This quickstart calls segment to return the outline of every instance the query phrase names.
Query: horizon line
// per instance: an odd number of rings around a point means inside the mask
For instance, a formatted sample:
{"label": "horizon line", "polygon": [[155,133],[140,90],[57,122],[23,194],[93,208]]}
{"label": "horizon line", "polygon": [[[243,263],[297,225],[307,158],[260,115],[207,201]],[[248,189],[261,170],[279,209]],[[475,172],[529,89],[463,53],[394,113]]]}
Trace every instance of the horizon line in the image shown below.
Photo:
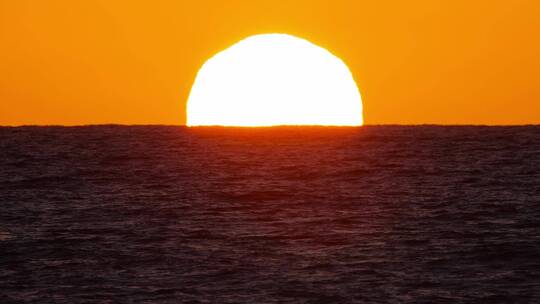
{"label": "horizon line", "polygon": [[538,123],[510,124],[455,124],[433,123],[405,124],[396,123],[376,124],[365,124],[361,126],[320,125],[286,125],[264,126],[225,126],[219,125],[197,126],[189,126],[185,124],[143,124],[102,123],[90,124],[76,124],[72,125],[52,124],[32,124],[10,125],[0,125],[0,128],[27,128],[32,127],[36,128],[43,127],[57,127],[68,128],[117,126],[120,127],[173,127],[196,128],[278,128],[289,127],[294,128],[309,127],[332,128],[351,128],[374,127],[420,127],[424,126],[443,127],[517,127],[540,126],[540,122]]}

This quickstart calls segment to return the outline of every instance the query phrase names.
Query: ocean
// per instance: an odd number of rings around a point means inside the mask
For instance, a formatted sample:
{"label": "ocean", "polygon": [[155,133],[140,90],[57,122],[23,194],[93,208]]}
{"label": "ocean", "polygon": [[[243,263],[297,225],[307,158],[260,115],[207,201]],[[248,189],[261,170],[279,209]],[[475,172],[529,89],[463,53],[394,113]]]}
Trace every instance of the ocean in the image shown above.
{"label": "ocean", "polygon": [[358,127],[192,128],[171,126],[30,127],[0,128],[0,303],[540,303],[540,126],[507,127],[377,126]]}

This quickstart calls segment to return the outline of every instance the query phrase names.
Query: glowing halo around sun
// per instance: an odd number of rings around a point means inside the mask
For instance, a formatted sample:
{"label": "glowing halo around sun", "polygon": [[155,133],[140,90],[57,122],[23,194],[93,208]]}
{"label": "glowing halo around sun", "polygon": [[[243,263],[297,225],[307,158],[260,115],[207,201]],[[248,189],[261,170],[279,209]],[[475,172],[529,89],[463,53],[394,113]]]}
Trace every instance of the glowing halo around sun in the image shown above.
{"label": "glowing halo around sun", "polygon": [[249,37],[220,52],[208,60],[199,70],[189,96],[187,107],[187,126],[267,126],[290,125],[362,126],[363,122],[362,103],[361,96],[350,71],[343,61],[326,50],[306,40],[284,34],[263,34]]}

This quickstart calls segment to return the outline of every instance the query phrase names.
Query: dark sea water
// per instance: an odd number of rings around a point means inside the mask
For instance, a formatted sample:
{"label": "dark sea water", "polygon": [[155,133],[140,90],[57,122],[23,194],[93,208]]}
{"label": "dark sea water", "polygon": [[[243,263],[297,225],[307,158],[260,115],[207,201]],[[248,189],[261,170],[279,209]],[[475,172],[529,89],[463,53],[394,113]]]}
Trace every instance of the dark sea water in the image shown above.
{"label": "dark sea water", "polygon": [[392,127],[334,128],[314,127],[246,129],[211,128],[98,126],[94,127],[40,127],[0,128],[0,303],[540,303],[540,127]]}

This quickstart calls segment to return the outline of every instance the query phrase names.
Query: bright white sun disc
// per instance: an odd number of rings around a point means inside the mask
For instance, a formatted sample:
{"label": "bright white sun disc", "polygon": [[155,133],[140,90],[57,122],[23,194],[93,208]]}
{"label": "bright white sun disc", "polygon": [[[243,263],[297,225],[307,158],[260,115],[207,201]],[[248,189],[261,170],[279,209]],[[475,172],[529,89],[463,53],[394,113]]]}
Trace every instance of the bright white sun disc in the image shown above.
{"label": "bright white sun disc", "polygon": [[187,105],[187,126],[208,126],[212,125],[231,126],[317,125],[342,126],[359,126],[363,124],[361,96],[351,73],[344,62],[326,50],[303,39],[284,34],[264,34],[250,37],[239,42],[209,59],[200,69],[191,90]]}

